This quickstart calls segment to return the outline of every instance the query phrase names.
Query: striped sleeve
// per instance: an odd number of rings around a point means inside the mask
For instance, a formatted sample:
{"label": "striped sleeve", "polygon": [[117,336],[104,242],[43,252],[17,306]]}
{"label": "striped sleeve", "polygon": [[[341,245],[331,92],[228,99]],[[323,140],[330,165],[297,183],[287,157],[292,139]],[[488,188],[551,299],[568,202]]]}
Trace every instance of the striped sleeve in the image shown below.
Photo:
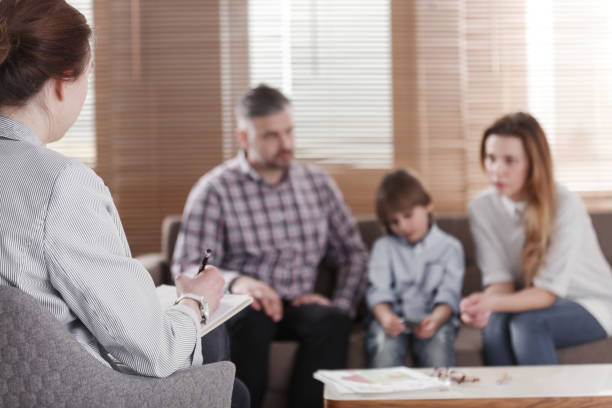
{"label": "striped sleeve", "polygon": [[178,370],[202,363],[201,341],[198,335],[199,323],[194,313],[187,307],[180,305],[163,310],[156,295],[153,282],[145,269],[131,257],[126,238],[110,194],[100,179],[89,169],[79,164],[73,164],[64,169],[59,175],[54,184],[45,219],[44,253],[50,281],[74,314],[87,328],[106,351],[138,374],[157,377],[164,377]]}

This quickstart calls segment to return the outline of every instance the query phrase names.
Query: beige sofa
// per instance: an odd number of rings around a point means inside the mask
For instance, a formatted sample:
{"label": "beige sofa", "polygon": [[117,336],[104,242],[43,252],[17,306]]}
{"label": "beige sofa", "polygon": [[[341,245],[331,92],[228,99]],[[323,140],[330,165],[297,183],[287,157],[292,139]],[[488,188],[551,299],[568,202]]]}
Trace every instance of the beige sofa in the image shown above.
{"label": "beige sofa", "polygon": [[[297,343],[291,342],[275,342],[271,350],[268,392],[265,397],[264,407],[285,407],[287,389]],[[466,257],[466,273],[464,282],[463,293],[468,294],[481,289],[481,280],[480,273],[474,263],[474,249],[466,216],[456,216],[454,217],[438,217],[436,221],[439,227],[459,239],[464,246]],[[164,221],[162,228],[162,253],[146,255],[140,258],[152,275],[157,284],[170,282],[169,263],[180,224],[180,216],[169,216]],[[587,363],[612,363],[612,338],[579,346],[558,349],[561,362],[566,364]],[[481,339],[479,330],[464,326],[460,330],[455,344],[458,366],[482,366]],[[348,353],[348,368],[358,368],[365,367],[364,343],[364,330],[360,321],[366,313],[363,304],[351,335]],[[592,219],[599,238],[602,249],[608,261],[612,262],[612,213],[592,213]],[[381,233],[379,226],[373,218],[359,219],[359,229],[368,248]],[[322,266],[317,283],[317,291],[330,295],[334,284],[334,273],[328,273]],[[409,357],[406,364],[411,366],[412,362]]]}

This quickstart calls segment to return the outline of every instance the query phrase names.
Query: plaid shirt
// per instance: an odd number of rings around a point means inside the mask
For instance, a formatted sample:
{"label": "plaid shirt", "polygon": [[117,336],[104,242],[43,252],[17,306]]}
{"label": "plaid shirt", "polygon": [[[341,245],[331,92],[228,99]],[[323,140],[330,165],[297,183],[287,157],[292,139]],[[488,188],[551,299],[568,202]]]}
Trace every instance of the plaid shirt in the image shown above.
{"label": "plaid shirt", "polygon": [[331,178],[320,169],[295,162],[291,163],[287,177],[276,186],[267,185],[246,160],[242,152],[237,157],[217,167],[202,177],[192,189],[187,200],[173,259],[172,273],[195,273],[206,248],[212,249],[212,263],[220,269],[228,282],[239,273],[250,276],[265,282],[275,289],[281,298],[290,299],[313,292],[319,263],[325,255],[336,264],[338,275],[336,289],[332,299],[334,305],[353,316],[366,287],[367,253],[355,223],[337,187]]}

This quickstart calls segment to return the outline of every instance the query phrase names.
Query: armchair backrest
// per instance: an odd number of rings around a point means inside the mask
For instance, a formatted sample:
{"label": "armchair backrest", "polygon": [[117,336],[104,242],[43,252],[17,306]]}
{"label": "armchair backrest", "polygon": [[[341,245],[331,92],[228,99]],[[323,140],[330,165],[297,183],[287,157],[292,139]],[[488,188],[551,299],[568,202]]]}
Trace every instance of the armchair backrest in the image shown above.
{"label": "armchair backrest", "polygon": [[37,301],[19,289],[0,285],[0,407],[43,407],[50,406],[77,407],[166,407],[170,406],[193,407],[212,406],[229,407],[235,367],[229,362],[216,363],[178,372],[169,377],[161,379],[124,374],[105,366],[88,353],[60,323]]}

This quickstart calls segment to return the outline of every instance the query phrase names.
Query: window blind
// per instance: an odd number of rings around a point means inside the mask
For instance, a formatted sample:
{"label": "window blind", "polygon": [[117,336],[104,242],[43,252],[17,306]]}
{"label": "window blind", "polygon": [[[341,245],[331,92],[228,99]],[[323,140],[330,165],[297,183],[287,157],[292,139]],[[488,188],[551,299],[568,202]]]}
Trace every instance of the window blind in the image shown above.
{"label": "window blind", "polygon": [[538,118],[548,135],[552,149],[557,181],[582,194],[591,208],[610,207],[610,201],[601,201],[612,194],[612,144],[609,137],[612,122],[611,107],[612,59],[611,16],[612,5],[604,0],[592,0],[578,3],[564,0],[520,1],[515,2],[471,0],[417,1],[413,2],[415,17],[414,33],[417,53],[415,58],[418,99],[418,134],[422,158],[413,163],[421,170],[434,193],[434,199],[447,212],[463,212],[470,198],[488,184],[479,163],[478,148],[483,130],[501,115],[518,110],[528,111]]}
{"label": "window blind", "polygon": [[220,10],[217,1],[179,0],[169,2],[165,0],[101,0],[95,2],[96,34],[97,139],[98,160],[96,171],[104,180],[114,197],[133,255],[160,250],[161,224],[165,215],[181,213],[190,189],[200,176],[222,162],[222,101],[220,35]]}
{"label": "window blind", "polygon": [[611,72],[610,5],[606,0],[588,0],[578,3],[567,0],[384,0],[360,1],[334,0],[219,0],[203,2],[194,0],[100,0],[95,2],[97,172],[102,175],[115,197],[134,254],[159,248],[159,227],[164,215],[181,212],[187,193],[199,176],[236,153],[233,109],[239,97],[250,87],[262,82],[281,88],[294,102],[298,159],[319,163],[332,173],[355,215],[372,215],[375,188],[384,173],[398,166],[416,169],[433,193],[436,213],[464,213],[470,198],[488,184],[479,165],[478,150],[482,132],[497,116],[517,110],[530,111],[541,121],[551,140],[558,180],[585,196],[590,208],[612,208],[610,125]]}
{"label": "window blind", "polygon": [[[538,37],[546,45],[541,54],[549,61],[547,65],[528,64],[534,83],[529,95],[534,114],[541,116],[551,138],[557,177],[571,189],[586,194],[612,191],[612,77],[612,3],[606,0],[588,0],[579,3],[565,0],[547,0],[533,14],[533,25],[537,24],[536,18],[548,20],[545,33]],[[538,98],[549,100],[549,104],[541,103],[537,105],[531,101]]]}
{"label": "window blind", "polygon": [[388,0],[260,0],[249,2],[249,37],[250,85],[254,86],[263,83],[279,88],[292,99],[296,133],[296,158],[327,165],[341,165],[353,168],[387,168],[392,165],[393,149],[390,22],[390,4]]}

